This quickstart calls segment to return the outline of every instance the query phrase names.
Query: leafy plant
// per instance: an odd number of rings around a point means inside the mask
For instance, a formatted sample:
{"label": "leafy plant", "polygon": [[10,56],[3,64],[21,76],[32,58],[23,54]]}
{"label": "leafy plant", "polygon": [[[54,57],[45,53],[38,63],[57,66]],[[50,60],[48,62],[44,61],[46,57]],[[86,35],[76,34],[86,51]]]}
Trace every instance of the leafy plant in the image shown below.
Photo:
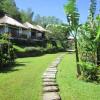
{"label": "leafy plant", "polygon": [[78,63],[79,63],[79,58],[78,45],[78,38],[77,40],[78,34],[78,29],[80,25],[79,24],[79,20],[80,14],[79,16],[78,10],[76,6],[76,0],[68,0],[67,4],[65,4],[64,9],[66,14],[67,20],[69,24],[70,33],[74,36],[75,44],[76,57],[77,69],[77,76],[80,76],[81,74],[80,67]]}
{"label": "leafy plant", "polygon": [[6,34],[2,34],[0,37],[0,67],[7,66],[13,63],[15,58],[14,51],[12,44],[9,39],[10,35],[5,33]]}
{"label": "leafy plant", "polygon": [[92,63],[88,62],[82,62],[80,63],[82,74],[82,79],[86,81],[91,81],[89,82],[94,81],[99,82],[100,80],[99,81],[100,78],[99,73],[100,75],[99,71],[100,73],[100,68],[98,67],[96,67],[96,65]]}

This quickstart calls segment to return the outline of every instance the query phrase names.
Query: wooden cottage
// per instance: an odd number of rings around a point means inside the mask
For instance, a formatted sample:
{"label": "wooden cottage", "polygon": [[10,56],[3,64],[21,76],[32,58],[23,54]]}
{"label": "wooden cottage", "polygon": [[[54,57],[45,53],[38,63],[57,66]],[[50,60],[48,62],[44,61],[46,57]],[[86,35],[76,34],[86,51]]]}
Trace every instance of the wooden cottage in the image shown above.
{"label": "wooden cottage", "polygon": [[45,39],[45,34],[46,30],[40,26],[39,25],[35,25],[37,26],[31,24],[28,22],[24,23],[23,25],[29,29],[29,30],[27,34],[29,38],[36,40],[41,40]]}
{"label": "wooden cottage", "polygon": [[24,25],[12,18],[6,15],[5,16],[0,18],[0,34],[5,33],[10,33],[13,38],[19,38],[22,34],[26,34],[22,32],[25,32],[27,29]]}

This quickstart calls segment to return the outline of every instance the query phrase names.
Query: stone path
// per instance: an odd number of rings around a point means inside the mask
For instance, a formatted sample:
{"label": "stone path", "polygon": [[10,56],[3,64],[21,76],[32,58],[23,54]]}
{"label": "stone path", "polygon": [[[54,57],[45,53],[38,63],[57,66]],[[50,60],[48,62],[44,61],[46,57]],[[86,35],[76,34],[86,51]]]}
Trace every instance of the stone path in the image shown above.
{"label": "stone path", "polygon": [[58,70],[57,69],[58,65],[61,61],[64,55],[65,54],[60,55],[49,67],[48,69],[47,67],[47,69],[44,73],[42,77],[43,81],[43,100],[61,100],[61,98],[58,92],[59,92],[59,88],[57,83],[56,82],[56,75]]}

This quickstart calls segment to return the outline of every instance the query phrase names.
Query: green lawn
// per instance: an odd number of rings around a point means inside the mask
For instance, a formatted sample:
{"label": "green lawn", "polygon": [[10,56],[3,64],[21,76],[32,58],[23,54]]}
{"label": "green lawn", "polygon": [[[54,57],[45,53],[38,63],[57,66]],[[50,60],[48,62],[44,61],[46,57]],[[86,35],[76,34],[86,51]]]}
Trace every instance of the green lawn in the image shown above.
{"label": "green lawn", "polygon": [[60,64],[59,67],[59,71],[57,77],[57,82],[59,83],[60,89],[60,94],[62,98],[62,100],[100,100],[100,85],[92,84],[94,83],[88,83],[77,79],[76,77],[76,73],[75,60],[75,56],[72,54],[66,54],[66,55],[63,60]]}
{"label": "green lawn", "polygon": [[42,100],[42,83],[41,76],[45,70],[54,59],[55,61],[55,58],[60,54],[49,54],[47,55],[46,55],[38,57],[22,58],[16,60],[17,63],[15,67],[13,67],[10,69],[6,71],[1,72],[0,75],[0,100]]}

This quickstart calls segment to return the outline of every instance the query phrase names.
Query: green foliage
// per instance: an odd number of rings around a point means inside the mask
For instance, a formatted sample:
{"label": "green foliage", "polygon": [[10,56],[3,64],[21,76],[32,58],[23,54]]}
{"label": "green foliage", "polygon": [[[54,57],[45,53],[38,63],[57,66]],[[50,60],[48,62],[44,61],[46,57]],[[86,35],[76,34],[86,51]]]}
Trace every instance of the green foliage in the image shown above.
{"label": "green foliage", "polygon": [[95,19],[96,4],[96,0],[91,0],[90,5],[89,14],[87,22],[81,26],[79,40],[79,44],[80,52],[81,60],[86,62],[90,62],[96,64],[96,63],[97,58],[96,60],[97,56],[96,58],[97,53],[96,55],[97,49],[97,41],[96,41],[98,37],[97,33],[99,29],[98,28],[98,23]]}
{"label": "green foliage", "polygon": [[52,24],[48,24],[50,25],[47,25],[46,29],[50,31],[50,32],[46,34],[47,38],[51,41],[51,39],[54,39],[57,43],[57,45],[59,41],[62,48],[63,47],[65,50],[67,47],[67,39],[69,35],[69,31],[67,25],[66,26],[62,25]]}
{"label": "green foliage", "polygon": [[34,21],[33,19],[34,24],[37,24],[42,26],[45,27],[49,24],[62,24],[63,22],[59,19],[54,16],[47,16],[49,17],[45,16],[40,16],[39,14],[35,16]]}
{"label": "green foliage", "polygon": [[91,62],[95,64],[96,62],[96,49],[97,49],[96,45],[95,36],[97,34],[93,33],[90,32],[92,32],[89,24],[87,23],[83,25],[82,25],[80,30],[79,41],[79,48],[80,58],[82,61]]}
{"label": "green foliage", "polygon": [[100,13],[98,16],[97,14],[96,20],[97,26],[96,24],[97,28],[97,30],[96,28],[97,32],[96,39],[95,38],[96,41],[100,40]]}
{"label": "green foliage", "polygon": [[80,64],[82,72],[82,79],[86,81],[93,82],[93,81],[100,82],[100,78],[99,76],[100,72],[99,74],[100,71],[100,68],[98,67],[96,67],[96,65],[92,63],[88,62],[84,62],[80,63]]}
{"label": "green foliage", "polygon": [[0,67],[11,65],[14,61],[15,57],[14,54],[14,50],[12,45],[9,40],[10,35],[9,37],[9,35],[5,33],[6,34],[1,35],[0,38],[1,36],[0,43]]}
{"label": "green foliage", "polygon": [[78,44],[78,38],[77,40],[78,34],[78,29],[80,25],[79,24],[79,20],[80,14],[79,16],[78,10],[76,4],[76,0],[67,0],[69,1],[65,4],[64,9],[66,14],[67,20],[69,24],[69,28],[70,32],[74,37],[75,45],[76,57],[77,69],[77,73],[78,75],[76,76],[80,76],[81,74],[80,67],[78,63],[79,63],[79,57]]}
{"label": "green foliage", "polygon": [[15,0],[1,0],[0,3],[0,11],[1,13],[0,14],[1,16],[6,13],[7,14],[14,18],[15,18],[15,19],[20,21],[21,20],[20,15],[20,13],[16,5]]}
{"label": "green foliage", "polygon": [[69,3],[65,4],[64,8],[67,18],[67,20],[71,29],[72,32],[72,30],[75,31],[76,36],[77,34],[77,32],[76,31],[79,25],[79,15],[78,10],[76,6],[76,0],[68,0],[68,2]]}
{"label": "green foliage", "polygon": [[44,48],[38,47],[26,47],[24,48],[26,52],[35,52],[33,53],[37,52],[42,53],[43,49]]}
{"label": "green foliage", "polygon": [[34,13],[32,10],[33,9],[28,8],[30,9],[27,9],[27,11],[23,10],[20,11],[21,19],[24,24],[24,22],[28,22],[32,23],[32,21]]}
{"label": "green foliage", "polygon": [[96,8],[96,6],[97,2],[96,4],[97,0],[90,0],[90,5],[89,12],[90,12],[88,17],[91,17],[92,19],[93,20],[95,16]]}
{"label": "green foliage", "polygon": [[25,51],[24,47],[16,46],[18,45],[13,45],[14,50],[17,52],[25,52]]}

